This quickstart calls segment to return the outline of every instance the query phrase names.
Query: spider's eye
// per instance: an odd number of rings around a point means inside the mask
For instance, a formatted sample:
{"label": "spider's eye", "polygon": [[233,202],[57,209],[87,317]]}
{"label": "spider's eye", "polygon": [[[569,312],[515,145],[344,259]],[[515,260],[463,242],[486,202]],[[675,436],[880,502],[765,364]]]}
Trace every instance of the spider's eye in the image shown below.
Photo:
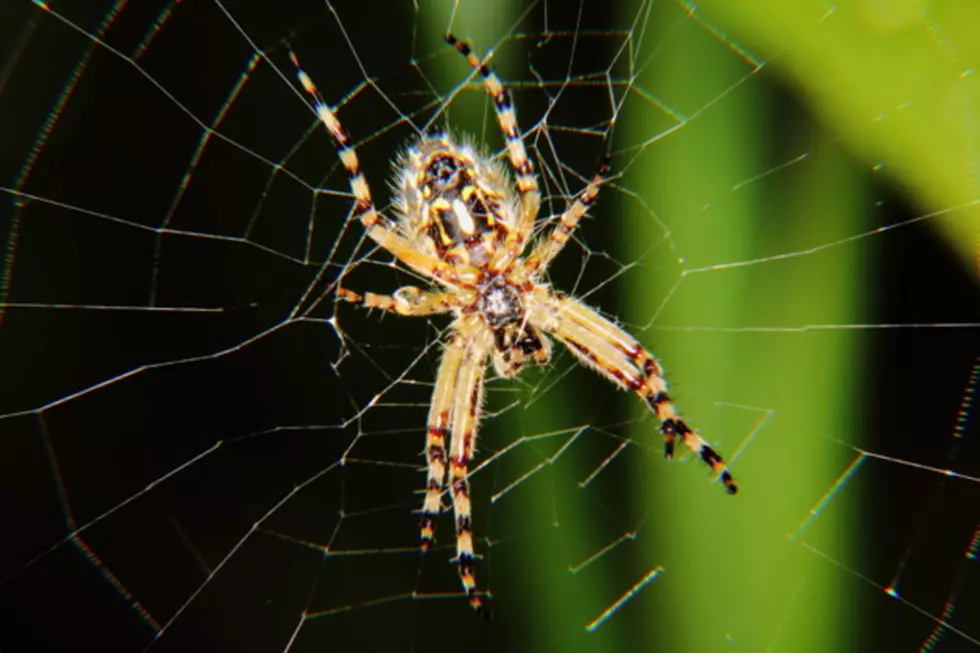
{"label": "spider's eye", "polygon": [[464,166],[457,158],[446,155],[441,155],[432,159],[425,170],[423,185],[430,188],[434,194],[440,194],[457,187],[461,184],[461,172]]}

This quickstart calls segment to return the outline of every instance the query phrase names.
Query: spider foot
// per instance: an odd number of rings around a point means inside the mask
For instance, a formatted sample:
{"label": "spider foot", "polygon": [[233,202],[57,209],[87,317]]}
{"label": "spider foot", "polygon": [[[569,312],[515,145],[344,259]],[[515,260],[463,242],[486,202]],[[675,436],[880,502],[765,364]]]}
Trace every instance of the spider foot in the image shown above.
{"label": "spider foot", "polygon": [[722,457],[709,445],[703,440],[681,419],[674,417],[669,417],[662,422],[661,430],[665,438],[665,454],[668,459],[672,457],[674,444],[677,437],[681,437],[686,445],[708,465],[713,470],[724,485],[727,493],[733,495],[737,493],[738,489]]}
{"label": "spider foot", "polygon": [[474,610],[484,619],[491,619],[490,612],[485,600],[489,595],[481,592],[477,589],[474,571],[474,562],[481,557],[471,552],[463,551],[452,560],[458,564],[459,576],[471,607]]}
{"label": "spider foot", "polygon": [[725,485],[727,493],[733,495],[738,492],[738,488],[729,472],[726,469],[721,476],[721,482]]}
{"label": "spider foot", "polygon": [[336,301],[343,301],[356,304],[360,304],[364,302],[364,296],[361,294],[346,288],[337,288],[335,295]]}
{"label": "spider foot", "polygon": [[491,610],[483,595],[479,593],[471,593],[469,597],[469,605],[477,614],[480,618],[487,621],[491,621],[493,617]]}

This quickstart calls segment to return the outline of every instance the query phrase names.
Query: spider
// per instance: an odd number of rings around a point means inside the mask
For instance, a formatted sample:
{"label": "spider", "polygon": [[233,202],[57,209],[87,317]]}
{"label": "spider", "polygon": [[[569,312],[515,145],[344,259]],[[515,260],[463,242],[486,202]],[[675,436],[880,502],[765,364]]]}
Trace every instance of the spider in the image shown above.
{"label": "spider", "polygon": [[449,33],[445,41],[463,56],[482,79],[506,142],[507,157],[516,177],[516,194],[512,188],[506,165],[454,140],[449,134],[424,135],[395,161],[396,184],[394,206],[397,222],[393,223],[379,213],[348,135],[292,52],[290,56],[301,84],[314,101],[316,113],[329,132],[347,172],[354,201],[352,214],[361,222],[369,238],[415,272],[435,282],[429,291],[407,285],[388,295],[338,288],[336,299],[405,316],[425,316],[450,312],[454,317],[441,358],[428,416],[426,443],[427,482],[421,514],[421,550],[428,550],[434,542],[434,529],[448,481],[455,521],[457,571],[470,606],[487,617],[486,593],[477,590],[468,469],[474,450],[483,394],[484,372],[489,357],[499,377],[511,377],[527,363],[542,365],[550,361],[550,336],[565,345],[581,363],[644,400],[659,419],[668,460],[678,438],[713,469],[731,495],[738,489],[722,458],[681,418],[671,402],[660,364],[637,340],[587,305],[550,287],[542,278],[596,198],[609,170],[608,158],[602,161],[596,174],[560,217],[557,226],[525,252],[531,242],[541,200],[538,184],[520,133],[510,95],[496,74],[472,53],[471,48]]}

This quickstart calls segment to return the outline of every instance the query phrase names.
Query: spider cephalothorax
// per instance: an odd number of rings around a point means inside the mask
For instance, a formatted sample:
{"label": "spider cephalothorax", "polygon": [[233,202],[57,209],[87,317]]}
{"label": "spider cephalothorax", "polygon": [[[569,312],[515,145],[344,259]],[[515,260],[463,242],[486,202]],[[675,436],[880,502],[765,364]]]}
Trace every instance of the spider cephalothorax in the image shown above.
{"label": "spider cephalothorax", "polygon": [[501,276],[495,276],[480,287],[477,303],[477,308],[489,327],[497,331],[510,324],[524,322],[525,314],[520,289]]}
{"label": "spider cephalothorax", "polygon": [[492,277],[480,286],[476,308],[489,329],[493,331],[495,348],[493,358],[495,369],[500,376],[511,376],[519,371],[528,356],[538,365],[546,363],[550,357],[550,343],[530,323],[524,307],[525,297],[534,301],[525,294],[525,290],[511,281],[504,274]]}
{"label": "spider cephalothorax", "polygon": [[606,162],[559,218],[553,231],[532,244],[533,229],[540,205],[540,192],[519,131],[509,95],[496,76],[462,43],[449,34],[447,40],[481,76],[493,103],[516,181],[512,184],[502,164],[445,135],[421,138],[396,161],[396,223],[390,223],[378,213],[348,136],[307,75],[299,70],[301,85],[315,98],[317,114],[336,142],[340,159],[348,172],[354,201],[353,215],[363,223],[369,237],[415,273],[434,281],[431,291],[407,285],[388,296],[337,288],[338,299],[411,317],[447,313],[454,316],[441,360],[430,405],[426,440],[427,482],[421,514],[421,547],[426,550],[433,543],[435,523],[448,487],[455,517],[457,562],[462,585],[472,607],[486,615],[485,596],[477,590],[474,572],[475,558],[469,490],[468,467],[474,453],[487,359],[491,358],[500,377],[516,374],[528,359],[540,364],[549,360],[550,344],[547,334],[564,345],[580,362],[642,398],[659,419],[668,459],[678,438],[715,471],[731,495],[738,490],[723,460],[678,414],[669,397],[660,364],[634,337],[584,303],[554,290],[541,278],[596,198],[609,170]]}

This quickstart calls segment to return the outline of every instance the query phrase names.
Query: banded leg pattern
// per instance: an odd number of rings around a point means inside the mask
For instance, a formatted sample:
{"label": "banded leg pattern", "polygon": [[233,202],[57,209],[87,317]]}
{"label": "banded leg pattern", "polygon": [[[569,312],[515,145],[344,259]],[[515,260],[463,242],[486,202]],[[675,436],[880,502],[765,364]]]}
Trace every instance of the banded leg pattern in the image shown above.
{"label": "banded leg pattern", "polygon": [[369,309],[375,308],[405,316],[423,316],[447,312],[451,309],[452,303],[450,296],[446,293],[440,293],[426,292],[416,287],[406,286],[399,289],[392,295],[386,295],[369,292],[361,293],[345,288],[337,288],[336,295],[339,300],[359,305]]}
{"label": "banded leg pattern", "polygon": [[452,34],[446,34],[446,41],[458,51],[480,75],[488,94],[493,102],[500,129],[505,139],[509,160],[516,173],[516,179],[522,205],[519,222],[516,230],[508,234],[508,243],[513,250],[510,254],[515,258],[520,252],[520,246],[530,237],[540,204],[540,190],[518,126],[516,114],[510,94],[504,87],[498,76],[474,55],[469,45],[459,40]]}
{"label": "banded leg pattern", "polygon": [[428,419],[425,451],[427,471],[427,480],[420,522],[421,539],[420,545],[423,550],[430,548],[434,542],[435,522],[441,510],[446,477],[446,449],[445,442],[449,427],[457,379],[461,362],[469,344],[468,340],[458,333],[454,333],[444,351],[437,377]]}
{"label": "banded leg pattern", "polygon": [[657,416],[661,424],[660,428],[665,440],[665,454],[670,459],[673,455],[677,437],[715,472],[729,494],[737,493],[737,486],[722,457],[685,423],[670,400],[662,368],[652,355],[631,336],[614,324],[580,302],[544,290],[541,294],[543,301],[552,304],[549,312],[532,313],[532,322],[543,326],[556,319],[552,331],[579,359],[618,385],[631,390],[644,400]]}
{"label": "banded leg pattern", "polygon": [[549,265],[565,246],[579,223],[597,199],[601,184],[605,181],[610,169],[610,159],[606,156],[600,163],[597,172],[589,183],[572,204],[561,216],[558,224],[547,239],[543,240],[526,259],[525,268],[530,275],[538,270]]}
{"label": "banded leg pattern", "polygon": [[327,129],[336,147],[339,159],[348,173],[350,187],[355,203],[353,214],[362,224],[369,238],[413,269],[424,275],[456,284],[461,276],[466,277],[476,275],[477,271],[470,266],[451,266],[448,262],[419,251],[412,243],[385,224],[375,206],[370,188],[361,170],[358,155],[348,135],[333,110],[326,103],[312,80],[302,68],[296,54],[290,50],[289,56],[304,91],[313,99],[315,111],[320,121]]}
{"label": "banded leg pattern", "polygon": [[477,557],[475,553],[472,526],[472,511],[468,475],[468,466],[474,455],[479,415],[483,398],[483,387],[484,371],[492,342],[492,334],[483,330],[472,341],[459,370],[453,410],[452,438],[450,450],[450,486],[455,518],[457,549],[456,561],[461,582],[472,608],[485,618],[490,618],[490,612],[484,600],[484,595],[477,590],[474,567]]}

